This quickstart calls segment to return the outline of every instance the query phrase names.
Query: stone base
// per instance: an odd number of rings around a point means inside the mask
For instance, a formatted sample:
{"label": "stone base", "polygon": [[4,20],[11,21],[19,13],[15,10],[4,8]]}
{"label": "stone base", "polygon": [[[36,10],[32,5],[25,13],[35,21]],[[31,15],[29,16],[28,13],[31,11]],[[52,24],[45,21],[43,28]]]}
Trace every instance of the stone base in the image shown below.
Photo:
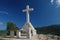
{"label": "stone base", "polygon": [[25,39],[23,35],[21,38],[15,38],[17,37],[13,38],[0,38],[2,40],[2,39],[5,40],[39,40],[37,36],[33,36],[31,37],[33,38],[29,39],[25,37]]}

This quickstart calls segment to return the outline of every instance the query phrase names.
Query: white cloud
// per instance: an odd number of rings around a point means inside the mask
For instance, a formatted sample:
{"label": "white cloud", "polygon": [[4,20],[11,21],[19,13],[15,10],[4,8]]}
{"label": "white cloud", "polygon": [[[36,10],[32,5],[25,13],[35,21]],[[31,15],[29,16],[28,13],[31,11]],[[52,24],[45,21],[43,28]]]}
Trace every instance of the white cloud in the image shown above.
{"label": "white cloud", "polygon": [[0,22],[0,25],[3,25],[3,22]]}
{"label": "white cloud", "polygon": [[60,6],[60,0],[57,0],[56,2],[57,6]]}
{"label": "white cloud", "polygon": [[52,5],[54,1],[54,0],[49,1],[51,2]]}
{"label": "white cloud", "polygon": [[56,0],[56,8],[60,7],[60,0]]}
{"label": "white cloud", "polygon": [[52,0],[50,1],[52,5],[55,5],[55,7],[60,7],[60,0]]}
{"label": "white cloud", "polygon": [[8,14],[8,12],[2,11],[0,11],[1,14]]}

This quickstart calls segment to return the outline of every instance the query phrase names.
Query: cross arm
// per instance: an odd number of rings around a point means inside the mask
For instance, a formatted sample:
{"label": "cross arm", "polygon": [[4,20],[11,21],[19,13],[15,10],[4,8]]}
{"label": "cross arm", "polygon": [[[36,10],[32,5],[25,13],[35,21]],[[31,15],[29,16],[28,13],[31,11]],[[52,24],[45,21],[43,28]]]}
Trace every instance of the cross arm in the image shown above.
{"label": "cross arm", "polygon": [[30,9],[26,9],[22,10],[23,12],[32,11],[35,9],[31,8]]}
{"label": "cross arm", "polygon": [[26,12],[27,10],[28,9],[24,9],[23,11],[22,9],[22,12]]}
{"label": "cross arm", "polygon": [[29,11],[33,11],[35,9],[31,8],[30,7]]}

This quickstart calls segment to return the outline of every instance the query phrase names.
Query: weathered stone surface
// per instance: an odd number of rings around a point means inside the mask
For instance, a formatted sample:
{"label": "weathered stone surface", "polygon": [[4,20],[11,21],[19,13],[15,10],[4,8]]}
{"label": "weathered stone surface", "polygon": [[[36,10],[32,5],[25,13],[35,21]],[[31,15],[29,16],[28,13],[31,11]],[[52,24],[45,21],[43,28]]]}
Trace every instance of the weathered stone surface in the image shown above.
{"label": "weathered stone surface", "polygon": [[21,38],[13,37],[15,38],[4,37],[6,38],[0,37],[0,40],[60,40],[60,36],[53,35],[47,34],[49,35],[44,34],[40,34],[38,35],[32,36],[31,39],[29,39],[24,36],[22,36]]}
{"label": "weathered stone surface", "polygon": [[2,39],[7,40],[39,40],[37,36],[36,34],[36,36],[32,36],[32,37],[33,38],[29,39],[25,37],[24,36],[20,38],[15,38],[17,37],[13,38],[0,38],[2,40]]}
{"label": "weathered stone surface", "polygon": [[42,34],[38,35],[39,40],[60,40],[60,37],[55,35],[53,35],[47,34],[49,35],[45,34]]}

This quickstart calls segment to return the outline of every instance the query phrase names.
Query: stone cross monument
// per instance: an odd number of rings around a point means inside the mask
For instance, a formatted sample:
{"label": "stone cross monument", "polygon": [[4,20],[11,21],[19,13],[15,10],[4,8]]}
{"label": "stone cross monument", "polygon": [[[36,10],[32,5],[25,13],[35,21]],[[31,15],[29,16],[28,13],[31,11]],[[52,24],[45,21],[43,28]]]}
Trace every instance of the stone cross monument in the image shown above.
{"label": "stone cross monument", "polygon": [[26,9],[23,10],[23,12],[26,12],[26,22],[22,29],[23,30],[27,32],[27,37],[32,38],[30,37],[36,35],[36,31],[32,25],[30,21],[29,12],[34,10],[32,9],[34,8],[29,8],[29,4],[28,6],[27,4]]}
{"label": "stone cross monument", "polygon": [[26,9],[23,10],[23,12],[26,12],[26,20],[29,24],[30,21],[29,14],[30,11],[33,11],[33,8],[29,8],[29,4],[28,6],[27,4]]}

